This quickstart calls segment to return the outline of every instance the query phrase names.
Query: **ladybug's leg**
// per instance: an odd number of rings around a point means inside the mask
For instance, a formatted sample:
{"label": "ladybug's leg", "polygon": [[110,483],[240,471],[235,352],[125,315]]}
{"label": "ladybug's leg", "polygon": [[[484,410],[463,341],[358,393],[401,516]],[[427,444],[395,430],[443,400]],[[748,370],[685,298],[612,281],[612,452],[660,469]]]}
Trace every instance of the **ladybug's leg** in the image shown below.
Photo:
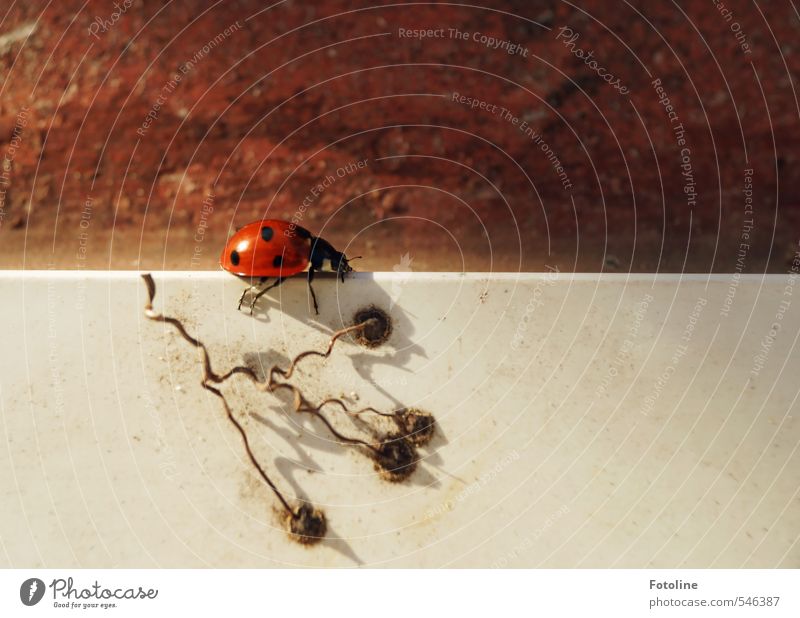
{"label": "ladybug's leg", "polygon": [[241,307],[243,303],[245,297],[248,291],[252,290],[252,286],[248,287],[246,287],[243,291],[241,295],[238,303],[237,310],[241,310]]}
{"label": "ladybug's leg", "polygon": [[285,281],[287,277],[279,277],[275,282],[268,286],[262,289],[253,295],[250,305],[251,315],[255,305],[259,298],[265,294],[268,291],[278,286]]}
{"label": "ladybug's leg", "polygon": [[[251,279],[251,285],[245,288],[241,295],[238,303],[237,310],[241,310],[241,307],[244,301],[244,299],[248,292],[252,292],[257,289],[257,285],[253,284]],[[259,285],[263,285],[268,279],[268,277],[261,277],[259,281]]]}
{"label": "ladybug's leg", "polygon": [[315,269],[311,266],[308,271],[308,286],[311,293],[315,311],[316,315],[319,315],[317,299],[313,288],[312,283],[314,276]]}

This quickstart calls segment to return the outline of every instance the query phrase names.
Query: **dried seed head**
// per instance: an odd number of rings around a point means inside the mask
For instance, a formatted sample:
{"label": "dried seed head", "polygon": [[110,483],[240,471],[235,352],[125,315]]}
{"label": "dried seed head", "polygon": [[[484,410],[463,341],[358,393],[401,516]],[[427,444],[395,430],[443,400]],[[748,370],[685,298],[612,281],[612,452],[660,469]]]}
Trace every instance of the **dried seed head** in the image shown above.
{"label": "dried seed head", "polygon": [[286,520],[290,537],[300,543],[306,545],[315,544],[324,538],[327,530],[327,523],[323,512],[312,505],[308,503],[303,503],[295,514],[289,513]]}
{"label": "dried seed head", "polygon": [[353,320],[354,324],[365,324],[364,328],[355,335],[356,342],[369,348],[377,347],[389,340],[392,330],[392,324],[391,319],[386,312],[373,305],[358,310],[354,316]]}
{"label": "dried seed head", "polygon": [[416,451],[412,443],[407,440],[405,436],[398,434],[389,434],[384,440],[373,455],[376,467],[384,478],[392,482],[399,482],[404,480],[412,474],[416,467],[418,459]]}
{"label": "dried seed head", "polygon": [[421,446],[429,442],[434,435],[436,423],[433,415],[423,410],[415,408],[403,408],[395,413],[394,419],[401,433],[415,446]]}

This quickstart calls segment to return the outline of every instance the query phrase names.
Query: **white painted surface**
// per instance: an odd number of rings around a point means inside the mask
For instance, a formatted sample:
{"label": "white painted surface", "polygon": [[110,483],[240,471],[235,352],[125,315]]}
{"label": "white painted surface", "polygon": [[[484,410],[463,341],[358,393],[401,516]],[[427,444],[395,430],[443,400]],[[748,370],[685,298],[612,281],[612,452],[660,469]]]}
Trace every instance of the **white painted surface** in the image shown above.
{"label": "white painted surface", "polygon": [[[0,364],[0,497],[0,566],[30,567],[269,566],[441,566],[800,567],[800,429],[798,423],[800,303],[789,275],[740,279],[727,317],[722,315],[731,276],[361,274],[342,285],[329,277],[316,284],[322,316],[309,316],[304,281],[288,281],[253,317],[235,310],[242,283],[222,273],[156,273],[156,308],[181,318],[207,344],[217,371],[254,357],[280,363],[307,348],[323,349],[332,330],[349,323],[356,308],[372,303],[390,310],[396,328],[388,345],[371,351],[346,341],[326,363],[309,362],[299,381],[314,399],[357,392],[360,404],[392,409],[395,401],[434,412],[443,431],[424,453],[425,463],[407,483],[392,486],[378,479],[369,460],[332,443],[319,423],[287,414],[285,403],[237,378],[224,387],[266,468],[289,494],[301,491],[326,510],[333,539],[307,549],[287,539],[274,512],[275,500],[253,473],[239,439],[215,398],[202,391],[196,353],[169,327],[144,318],[145,288],[136,272],[0,272],[0,320],[4,350]],[[756,358],[774,322],[780,327],[759,371]],[[705,299],[688,342],[681,341],[699,299]]]}

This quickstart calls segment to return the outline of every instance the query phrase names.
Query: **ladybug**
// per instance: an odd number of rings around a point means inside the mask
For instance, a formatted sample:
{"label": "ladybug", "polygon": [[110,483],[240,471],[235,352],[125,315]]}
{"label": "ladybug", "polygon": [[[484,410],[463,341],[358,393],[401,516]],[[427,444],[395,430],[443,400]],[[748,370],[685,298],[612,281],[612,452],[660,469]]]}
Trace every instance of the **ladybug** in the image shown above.
{"label": "ladybug", "polygon": [[[291,222],[274,219],[265,219],[250,223],[239,229],[228,240],[220,258],[220,267],[248,282],[251,286],[244,290],[239,300],[238,308],[240,309],[249,290],[252,296],[250,303],[251,314],[258,299],[268,291],[278,286],[291,276],[307,271],[307,279],[316,314],[319,314],[316,296],[311,285],[316,271],[322,270],[325,259],[329,262],[330,270],[335,271],[344,283],[345,274],[353,271],[346,256],[324,239],[314,236],[307,230]],[[264,286],[270,277],[275,279],[274,283]]]}

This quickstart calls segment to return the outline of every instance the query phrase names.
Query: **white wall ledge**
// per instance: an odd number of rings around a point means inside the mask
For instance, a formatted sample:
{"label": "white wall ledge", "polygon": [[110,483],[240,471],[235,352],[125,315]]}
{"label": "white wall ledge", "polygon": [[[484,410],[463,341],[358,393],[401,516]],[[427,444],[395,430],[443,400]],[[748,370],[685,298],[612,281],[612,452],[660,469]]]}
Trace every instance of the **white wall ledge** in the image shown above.
{"label": "white wall ledge", "polygon": [[[288,539],[274,510],[275,501],[254,473],[217,399],[201,389],[197,354],[170,327],[144,318],[145,289],[138,271],[0,271],[0,321],[5,352],[0,363],[0,465],[10,472],[0,477],[5,512],[0,516],[0,567],[192,567],[337,566],[800,567],[797,489],[800,485],[800,353],[800,296],[790,275],[740,275],[731,298],[732,274],[356,273],[342,284],[331,273],[314,282],[322,314],[312,315],[304,279],[288,282],[263,299],[253,317],[235,307],[244,284],[222,271],[152,271],[158,286],[155,309],[180,318],[207,346],[216,370],[240,363],[283,363],[303,349],[324,349],[331,332],[349,323],[358,308],[375,304],[391,314],[395,327],[389,343],[372,351],[343,340],[327,362],[308,362],[297,382],[314,398],[358,394],[358,403],[389,410],[398,404],[421,406],[435,414],[441,429],[412,479],[398,486],[382,482],[366,458],[337,446],[319,423],[287,413],[285,403],[237,378],[223,387],[266,469],[291,496],[306,495],[326,510],[332,533],[323,545],[305,549]],[[359,431],[351,421],[340,419],[343,429]]]}

